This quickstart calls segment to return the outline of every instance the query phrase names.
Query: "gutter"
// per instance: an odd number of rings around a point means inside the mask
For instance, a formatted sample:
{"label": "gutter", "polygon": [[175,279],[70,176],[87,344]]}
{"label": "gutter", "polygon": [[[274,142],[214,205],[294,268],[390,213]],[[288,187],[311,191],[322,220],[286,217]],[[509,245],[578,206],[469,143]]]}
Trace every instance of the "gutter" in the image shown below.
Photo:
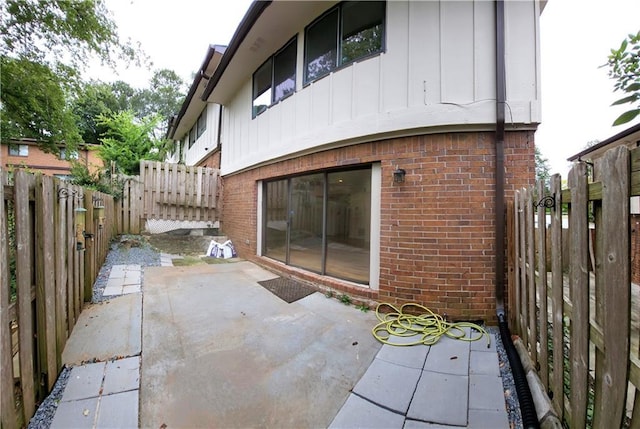
{"label": "gutter", "polygon": [[217,68],[209,81],[201,98],[203,101],[207,100],[217,85],[229,64],[253,26],[264,11],[271,3],[271,0],[256,0],[251,5],[249,9],[243,18],[229,44]]}
{"label": "gutter", "polygon": [[567,161],[574,161],[578,160],[582,157],[599,149],[617,141],[625,138],[637,132],[640,132],[640,123],[636,124],[636,125],[626,129],[611,137],[603,141],[580,152],[568,158]]}
{"label": "gutter", "polygon": [[534,402],[523,366],[513,342],[509,329],[504,305],[505,249],[505,239],[504,160],[505,116],[506,93],[505,36],[505,19],[504,0],[496,0],[495,4],[496,22],[496,158],[495,206],[496,244],[496,283],[496,309],[501,337],[512,370],[522,417],[523,427],[527,429],[539,429],[540,425],[537,416]]}

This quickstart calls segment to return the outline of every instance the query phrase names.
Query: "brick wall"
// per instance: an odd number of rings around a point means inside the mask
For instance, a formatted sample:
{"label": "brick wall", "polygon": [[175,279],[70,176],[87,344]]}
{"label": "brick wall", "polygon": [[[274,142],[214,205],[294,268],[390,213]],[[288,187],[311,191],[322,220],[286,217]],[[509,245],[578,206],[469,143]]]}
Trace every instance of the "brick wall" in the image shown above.
{"label": "brick wall", "polygon": [[[468,132],[398,138],[335,149],[304,156],[224,177],[222,232],[232,239],[241,257],[263,263],[274,269],[366,299],[391,303],[418,302],[453,319],[479,319],[495,321],[494,167],[495,163],[494,133],[489,132]],[[380,274],[380,283],[378,292],[351,283],[303,272],[256,256],[256,213],[257,181],[276,177],[339,166],[356,165],[380,161],[382,172]],[[534,140],[532,131],[507,132],[505,144],[506,195],[510,196],[516,188],[532,185],[534,180]],[[406,170],[405,184],[393,184],[392,175],[397,166]]]}
{"label": "brick wall", "polygon": [[221,154],[220,150],[215,150],[208,154],[209,155],[196,165],[199,167],[218,169],[220,168],[220,158]]}
{"label": "brick wall", "polygon": [[[5,144],[0,145],[0,160],[3,168],[12,167],[14,166],[19,167],[23,166],[33,170],[39,171],[46,175],[66,175],[70,173],[71,166],[68,161],[59,159],[58,154],[45,152],[39,147],[37,143],[30,142],[21,144],[27,144],[28,148],[28,156],[9,156],[9,146]],[[102,168],[104,162],[97,156],[97,151],[84,148],[78,148],[78,160],[89,167],[89,171],[93,173],[98,169]]]}

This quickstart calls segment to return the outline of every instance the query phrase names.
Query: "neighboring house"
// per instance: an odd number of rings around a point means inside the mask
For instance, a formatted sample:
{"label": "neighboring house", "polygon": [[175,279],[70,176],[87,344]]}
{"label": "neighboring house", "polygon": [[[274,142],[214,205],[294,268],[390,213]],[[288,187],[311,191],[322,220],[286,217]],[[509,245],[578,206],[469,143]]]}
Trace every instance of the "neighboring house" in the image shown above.
{"label": "neighboring house", "polygon": [[21,139],[19,140],[13,140],[8,143],[3,142],[0,146],[0,163],[3,168],[27,168],[31,170],[42,172],[43,174],[65,179],[68,178],[71,172],[71,165],[70,160],[78,160],[88,167],[89,171],[93,173],[104,166],[103,161],[98,157],[96,149],[99,145],[86,144],[82,144],[74,151],[67,150],[64,146],[60,146],[59,152],[55,153],[45,152],[35,139]]}
{"label": "neighboring house", "polygon": [[[500,2],[474,1],[383,2],[290,1],[253,2],[214,71],[200,96],[211,106],[222,106],[220,138],[216,146],[224,185],[221,230],[232,240],[241,257],[255,261],[279,272],[311,282],[341,294],[387,302],[418,302],[453,318],[495,320],[505,277],[495,273],[504,270],[504,217],[495,214],[502,211],[505,193],[534,183],[534,132],[540,120],[539,19],[542,4],[536,0]],[[198,114],[195,110],[189,121],[178,119],[174,136],[181,140]],[[194,104],[192,97],[183,110]]]}
{"label": "neighboring house", "polygon": [[219,139],[221,105],[207,102],[202,100],[202,95],[206,87],[207,82],[219,64],[226,47],[218,45],[210,45],[205,58],[196,75],[178,115],[170,119],[166,137],[175,141],[175,148],[172,154],[168,157],[167,162],[179,162],[188,165],[202,166],[214,168],[219,168],[220,164]]}
{"label": "neighboring house", "polygon": [[[607,150],[620,146],[625,146],[631,149],[640,146],[640,123],[626,129],[615,135],[572,156],[567,160],[572,162],[581,161],[587,161],[593,165],[593,176],[597,181],[600,173],[599,160]],[[635,196],[630,198],[630,221],[632,230],[631,241],[632,275],[632,282],[640,285],[640,196]]]}

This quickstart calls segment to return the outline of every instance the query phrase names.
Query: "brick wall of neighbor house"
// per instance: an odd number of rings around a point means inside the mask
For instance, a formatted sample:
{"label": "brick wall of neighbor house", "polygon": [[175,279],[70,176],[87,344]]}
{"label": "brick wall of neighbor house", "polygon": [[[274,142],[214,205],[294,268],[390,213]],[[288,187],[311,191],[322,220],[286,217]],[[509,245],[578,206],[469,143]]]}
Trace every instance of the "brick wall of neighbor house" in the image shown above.
{"label": "brick wall of neighbor house", "polygon": [[[46,175],[66,175],[70,173],[71,167],[70,163],[66,160],[59,159],[58,154],[45,152],[35,143],[28,144],[28,156],[9,156],[9,145],[5,144],[0,145],[0,159],[3,168],[16,167],[26,167],[32,170],[39,171]],[[89,167],[89,170],[93,173],[98,169],[102,168],[104,162],[97,156],[97,151],[84,148],[78,148],[78,160],[82,162]]]}
{"label": "brick wall of neighbor house", "polygon": [[[330,150],[276,163],[224,178],[224,206],[222,214],[222,232],[232,239],[241,257],[253,260],[289,274],[363,299],[394,303],[417,302],[451,318],[495,320],[494,266],[495,262],[494,235],[494,169],[495,161],[494,132],[468,132],[398,138]],[[349,282],[322,276],[256,256],[256,211],[257,181],[297,173],[380,161],[382,172],[380,273],[379,292]],[[534,184],[534,131],[507,132],[505,145],[506,195],[511,195],[514,189]],[[397,166],[406,170],[405,184],[392,183],[392,172]]]}

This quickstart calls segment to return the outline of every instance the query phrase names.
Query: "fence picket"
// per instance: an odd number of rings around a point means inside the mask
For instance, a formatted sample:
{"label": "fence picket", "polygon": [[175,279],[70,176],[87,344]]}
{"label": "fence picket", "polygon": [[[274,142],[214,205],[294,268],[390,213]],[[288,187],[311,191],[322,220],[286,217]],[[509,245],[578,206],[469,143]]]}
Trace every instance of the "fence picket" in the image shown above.
{"label": "fence picket", "polygon": [[526,193],[524,189],[519,192],[519,199],[520,201],[518,214],[519,220],[520,232],[519,236],[520,254],[519,268],[520,270],[520,284],[521,312],[519,317],[521,330],[519,331],[525,344],[528,344],[528,298],[526,260],[527,251],[526,242],[526,223],[525,225],[526,214],[524,209],[526,198]]}
{"label": "fence picket", "polygon": [[553,400],[556,411],[562,416],[564,412],[564,362],[563,349],[564,351],[563,307],[564,301],[563,296],[564,288],[563,284],[562,259],[562,220],[561,179],[560,175],[556,175],[552,176],[550,186],[552,195],[555,197],[555,207],[551,213],[551,239],[552,301],[552,316],[553,324],[552,328],[553,346],[553,378],[551,384],[551,390],[553,393]]}
{"label": "fence picket", "polygon": [[586,426],[588,390],[589,350],[589,293],[588,238],[588,198],[586,166],[582,163],[577,163],[569,173],[568,180],[571,193],[570,229],[572,233],[570,259],[571,268],[570,273],[570,280],[571,298],[573,309],[570,334],[571,342],[571,426],[581,428]]}
{"label": "fence picket", "polygon": [[537,341],[538,333],[536,303],[536,287],[535,264],[534,242],[535,230],[533,211],[533,189],[527,190],[524,208],[526,217],[525,221],[527,248],[527,281],[526,285],[528,292],[528,301],[529,329],[528,340],[529,352],[534,365],[538,365]]}
{"label": "fence picket", "polygon": [[538,275],[536,285],[539,307],[539,316],[538,314],[540,343],[541,344],[539,360],[540,364],[540,377],[543,384],[548,386],[549,382],[549,373],[547,345],[548,343],[548,332],[547,283],[547,266],[546,261],[547,257],[546,248],[546,210],[545,205],[540,202],[545,196],[546,191],[544,181],[538,181],[537,194],[538,203],[537,216]]}
{"label": "fence picket", "polygon": [[33,246],[33,232],[31,228],[31,217],[29,195],[34,188],[34,180],[33,176],[19,169],[15,174],[15,226],[17,250],[16,255],[16,273],[17,289],[19,346],[20,376],[20,383],[23,394],[23,414],[25,421],[28,421],[35,410],[35,381],[33,358],[34,351],[33,344],[32,288],[33,262],[32,256]]}
{"label": "fence picket", "polygon": [[15,405],[14,381],[12,358],[11,329],[11,321],[9,315],[10,292],[9,269],[8,230],[5,198],[5,186],[7,182],[7,172],[0,170],[0,215],[0,273],[3,273],[0,277],[0,426],[13,429],[18,427]]}
{"label": "fence picket", "polygon": [[624,409],[618,405],[624,403],[627,390],[626,375],[627,370],[626,365],[619,365],[629,357],[630,295],[630,258],[628,257],[630,249],[629,200],[629,154],[626,148],[620,147],[607,152],[603,159],[602,179],[603,187],[602,213],[603,223],[603,242],[596,245],[598,251],[603,283],[608,286],[604,292],[604,307],[613,311],[603,311],[602,322],[604,349],[596,351],[596,373],[600,375],[596,380],[594,419],[594,427],[612,426],[621,427]]}

